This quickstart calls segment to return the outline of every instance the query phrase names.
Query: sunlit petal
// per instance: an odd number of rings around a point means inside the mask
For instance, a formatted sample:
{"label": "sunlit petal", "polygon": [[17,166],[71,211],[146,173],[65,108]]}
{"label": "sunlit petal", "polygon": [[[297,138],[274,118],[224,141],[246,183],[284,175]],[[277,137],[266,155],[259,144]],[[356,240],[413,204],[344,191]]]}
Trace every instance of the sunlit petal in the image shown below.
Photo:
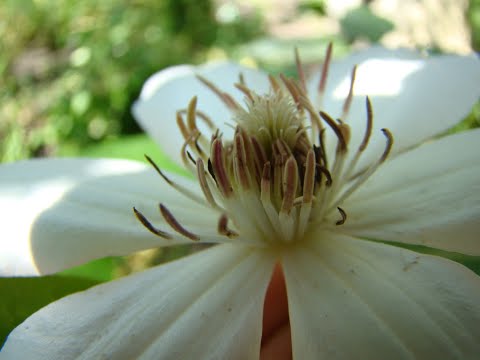
{"label": "sunlit petal", "polygon": [[[0,239],[0,275],[30,275],[52,273],[97,258],[112,255],[123,255],[142,249],[178,243],[174,240],[164,240],[149,233],[134,216],[131,208],[135,206],[151,219],[154,224],[168,230],[158,210],[158,202],[166,202],[173,213],[178,215],[179,220],[190,224],[192,231],[210,224],[214,230],[217,222],[212,213],[173,191],[152,168],[137,162],[118,160],[51,159],[20,162],[0,167],[0,189],[2,232]],[[183,179],[193,191],[197,188],[191,181]],[[191,242],[185,238],[183,242]]]}
{"label": "sunlit petal", "polygon": [[0,359],[56,360],[105,358],[110,359],[259,359],[263,301],[267,285],[273,269],[273,259],[245,247],[225,245],[220,245],[213,248],[177,261],[112,282],[95,287],[85,292],[69,296],[52,304],[33,315],[11,333],[0,355]]}
{"label": "sunlit petal", "polygon": [[288,294],[294,357],[300,359],[471,359],[480,353],[480,278],[463,266],[446,259],[417,253],[392,246],[329,234],[323,234],[321,239],[294,250],[286,256],[283,262]]}
{"label": "sunlit petal", "polygon": [[[393,133],[395,140],[394,152],[400,152],[407,148],[444,131],[457,123],[471,111],[471,107],[480,98],[480,61],[476,56],[464,57],[446,55],[420,58],[415,53],[404,50],[391,50],[374,48],[349,57],[342,61],[332,63],[322,108],[333,117],[342,117],[342,105],[348,94],[352,67],[357,64],[356,78],[354,88],[354,97],[347,120],[352,128],[352,147],[356,148],[363,137],[366,118],[365,105],[365,97],[369,96],[373,105],[375,122],[371,142],[359,163],[360,167],[371,162],[384,146],[385,140],[379,129],[387,128]],[[314,87],[317,77],[311,84],[311,94],[316,91]]]}
{"label": "sunlit petal", "polygon": [[344,205],[349,217],[344,226],[344,231],[369,238],[397,241],[434,247],[457,252],[480,255],[480,181],[480,163],[478,157],[480,130],[477,129],[443,138],[437,141],[429,143],[402,155],[383,165],[372,178],[353,195]]}

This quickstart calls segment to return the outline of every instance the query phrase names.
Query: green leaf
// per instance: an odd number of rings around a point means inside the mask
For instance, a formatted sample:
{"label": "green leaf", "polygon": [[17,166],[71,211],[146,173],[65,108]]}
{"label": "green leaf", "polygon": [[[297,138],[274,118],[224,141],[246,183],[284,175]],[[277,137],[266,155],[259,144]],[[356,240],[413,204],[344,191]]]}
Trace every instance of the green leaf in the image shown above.
{"label": "green leaf", "polygon": [[121,257],[108,257],[97,260],[66,270],[65,270],[58,274],[59,276],[72,277],[78,277],[91,280],[104,282],[116,278],[117,268],[121,267],[124,263],[124,259]]}
{"label": "green leaf", "polygon": [[2,300],[0,304],[0,344],[2,344],[9,333],[29,316],[36,311],[50,303],[60,298],[72,293],[84,290],[99,283],[99,281],[75,277],[59,276],[55,276],[16,278],[0,278],[0,297]]}
{"label": "green leaf", "polygon": [[98,144],[92,145],[80,150],[78,156],[95,157],[121,158],[125,159],[141,161],[145,161],[145,155],[150,156],[162,169],[174,171],[178,173],[187,174],[185,170],[175,163],[164,153],[160,149],[158,145],[151,139],[145,135],[134,135],[105,140]]}

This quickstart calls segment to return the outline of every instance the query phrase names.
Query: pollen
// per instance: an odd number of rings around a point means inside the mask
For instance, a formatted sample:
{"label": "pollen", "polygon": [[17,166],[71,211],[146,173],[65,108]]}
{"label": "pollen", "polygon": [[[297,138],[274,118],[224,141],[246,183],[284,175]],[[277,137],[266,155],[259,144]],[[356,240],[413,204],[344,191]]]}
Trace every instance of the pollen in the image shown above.
{"label": "pollen", "polygon": [[[241,74],[236,86],[244,95],[244,104],[237,103],[234,97],[222,91],[207,79],[198,75],[198,80],[223,101],[230,111],[235,130],[232,138],[226,140],[207,115],[197,109],[197,97],[193,98],[185,109],[180,109],[177,113],[176,121],[185,142],[180,150],[184,165],[198,181],[202,196],[170,180],[151,159],[147,159],[164,180],[177,191],[194,201],[212,209],[218,213],[217,236],[224,241],[243,241],[261,246],[273,246],[298,243],[319,229],[344,225],[348,220],[348,209],[342,206],[346,199],[358,189],[388,157],[393,145],[393,135],[386,129],[381,129],[386,140],[385,150],[379,155],[378,160],[359,172],[356,166],[361,155],[368,146],[373,127],[373,109],[370,100],[366,98],[366,124],[363,139],[357,148],[352,149],[350,142],[350,128],[346,122],[352,101],[356,68],[352,70],[350,91],[343,105],[342,118],[336,119],[319,108],[327,79],[331,53],[329,45],[321,73],[321,78],[313,101],[307,93],[303,69],[297,52],[296,59],[299,80],[290,79],[282,75],[278,78],[270,77],[271,90],[266,94],[258,94],[246,84]],[[168,239],[179,237],[196,241],[200,240],[209,241],[183,227],[168,209],[168,204],[158,205],[167,230],[157,228],[138,210],[134,208],[135,215],[144,226],[155,235]],[[206,133],[199,130],[198,122],[205,123],[211,132]],[[332,151],[327,151],[326,136],[333,136],[328,138]]]}

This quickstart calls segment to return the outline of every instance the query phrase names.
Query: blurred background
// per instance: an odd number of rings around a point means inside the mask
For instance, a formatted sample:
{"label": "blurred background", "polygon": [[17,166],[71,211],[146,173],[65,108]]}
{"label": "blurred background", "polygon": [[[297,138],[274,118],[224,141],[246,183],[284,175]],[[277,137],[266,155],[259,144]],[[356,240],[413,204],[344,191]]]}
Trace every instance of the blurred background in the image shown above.
{"label": "blurred background", "polygon": [[480,0],[262,0],[104,0],[100,2],[95,0],[1,0],[0,6],[0,162],[8,162],[31,157],[90,155],[95,156],[96,152],[92,145],[102,144],[102,150],[111,146],[115,156],[115,140],[127,137],[133,147],[142,145],[141,139],[132,136],[141,132],[130,114],[131,103],[138,95],[142,84],[149,75],[166,66],[182,63],[199,63],[215,59],[228,58],[264,67],[271,71],[285,71],[291,66],[293,45],[299,46],[304,62],[320,61],[327,41],[334,40],[336,56],[370,43],[380,43],[390,47],[408,47],[437,52],[467,53],[480,48]]}
{"label": "blurred background", "polygon": [[[118,157],[142,160],[146,152],[164,166],[167,162],[154,143],[143,134],[131,116],[130,107],[148,76],[167,66],[184,63],[197,63],[228,58],[275,72],[293,73],[293,47],[298,45],[304,62],[315,63],[321,60],[328,42],[334,41],[334,56],[342,56],[355,49],[378,43],[388,47],[408,47],[430,52],[465,54],[480,50],[480,0],[225,0],[0,0],[0,162],[10,162],[32,157],[69,156]],[[0,344],[9,331],[34,311],[48,303],[67,294],[193,251],[192,246],[143,252],[130,257],[102,259],[57,275],[42,278],[0,279]],[[480,274],[480,258],[463,256],[416,247],[417,251],[439,254],[461,262]],[[455,130],[480,126],[480,108],[477,104],[470,115]]]}

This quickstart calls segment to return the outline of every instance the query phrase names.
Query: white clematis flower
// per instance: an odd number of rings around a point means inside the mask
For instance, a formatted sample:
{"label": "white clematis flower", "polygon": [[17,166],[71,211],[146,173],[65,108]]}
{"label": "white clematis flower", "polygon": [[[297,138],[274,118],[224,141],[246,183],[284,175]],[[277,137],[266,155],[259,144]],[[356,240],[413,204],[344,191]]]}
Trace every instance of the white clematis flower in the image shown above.
{"label": "white clematis flower", "polygon": [[199,67],[181,66],[161,71],[148,80],[133,110],[141,125],[168,153],[191,170],[194,179],[184,178],[134,162],[117,160],[59,159],[33,160],[0,167],[1,233],[0,271],[4,275],[27,275],[52,273],[103,256],[125,254],[147,248],[193,242],[218,244],[208,250],[63,298],[34,314],[12,332],[0,354],[0,359],[258,359],[260,350],[264,298],[275,264],[280,264],[285,276],[294,359],[474,359],[480,352],[480,278],[464,266],[446,259],[391,246],[387,242],[424,245],[471,255],[480,255],[480,163],[478,159],[479,129],[429,141],[465,117],[480,96],[480,64],[477,58],[449,56],[421,58],[414,53],[373,48],[330,66],[330,50],[322,70],[307,83],[299,65],[300,81],[269,77],[261,72],[229,63]]}

